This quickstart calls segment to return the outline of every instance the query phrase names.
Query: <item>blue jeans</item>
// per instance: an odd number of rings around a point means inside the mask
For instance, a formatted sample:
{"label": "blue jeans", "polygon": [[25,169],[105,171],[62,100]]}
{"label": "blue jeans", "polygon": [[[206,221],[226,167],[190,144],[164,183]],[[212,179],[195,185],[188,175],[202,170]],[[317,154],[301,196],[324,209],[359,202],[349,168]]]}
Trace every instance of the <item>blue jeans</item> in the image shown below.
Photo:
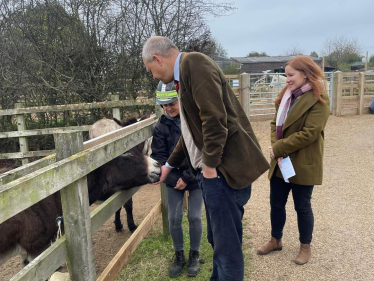
{"label": "blue jeans", "polygon": [[285,208],[290,190],[292,190],[294,205],[297,215],[300,243],[307,244],[311,243],[314,224],[314,218],[311,206],[311,199],[313,188],[313,186],[299,185],[291,183],[286,183],[283,179],[279,178],[274,175],[270,182],[270,194],[271,216],[272,237],[279,239],[283,236],[283,230],[286,220],[286,210]]}
{"label": "blue jeans", "polygon": [[211,179],[204,178],[202,173],[198,173],[197,178],[202,189],[206,212],[207,222],[207,238],[213,249],[213,272],[210,281],[240,281],[244,279],[244,262],[242,248],[242,219],[244,212],[244,207],[251,195],[251,186],[241,189],[234,189],[229,186],[222,174],[218,171],[218,177]]}
{"label": "blue jeans", "polygon": [[[183,198],[186,190],[177,190],[173,188],[168,186],[167,188],[168,200],[168,211],[169,229],[173,242],[174,250],[177,251],[184,250],[183,230],[182,226],[183,212]],[[190,250],[199,251],[200,249],[202,234],[202,204],[203,202],[201,189],[195,189],[189,191],[188,202],[188,218],[189,224],[190,246]]]}

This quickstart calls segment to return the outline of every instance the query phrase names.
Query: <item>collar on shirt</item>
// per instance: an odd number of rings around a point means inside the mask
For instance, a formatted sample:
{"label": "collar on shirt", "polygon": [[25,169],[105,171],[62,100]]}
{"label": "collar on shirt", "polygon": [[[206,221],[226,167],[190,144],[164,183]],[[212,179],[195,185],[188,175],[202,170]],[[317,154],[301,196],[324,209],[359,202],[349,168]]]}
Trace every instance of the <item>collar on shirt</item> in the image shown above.
{"label": "collar on shirt", "polygon": [[175,81],[179,81],[179,68],[180,58],[182,54],[182,52],[180,52],[175,62],[174,67],[174,79]]}

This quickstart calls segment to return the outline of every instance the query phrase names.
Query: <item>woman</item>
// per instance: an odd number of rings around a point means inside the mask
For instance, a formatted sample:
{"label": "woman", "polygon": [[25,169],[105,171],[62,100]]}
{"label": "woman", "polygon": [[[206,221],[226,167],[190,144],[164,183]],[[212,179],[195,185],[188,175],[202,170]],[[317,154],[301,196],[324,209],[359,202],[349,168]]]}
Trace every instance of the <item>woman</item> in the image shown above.
{"label": "woman", "polygon": [[[183,209],[183,199],[185,191],[189,190],[188,205],[188,214],[190,241],[190,248],[187,272],[187,276],[196,276],[200,268],[199,261],[199,252],[202,235],[202,205],[203,201],[202,192],[186,159],[185,162],[179,169],[175,168],[171,171],[165,181],[167,188],[169,214],[168,216],[170,233],[172,237],[175,253],[175,258],[169,272],[170,277],[176,277],[180,274],[186,262],[184,252],[183,231],[182,227]],[[154,130],[152,144],[152,152],[151,157],[157,161],[162,165],[164,165],[178,141],[181,134],[178,97],[173,82],[165,85],[160,80],[157,91],[156,103],[162,106],[165,114],[161,116]]]}
{"label": "woman", "polygon": [[[271,160],[271,166],[269,171],[271,216],[271,240],[257,250],[258,254],[265,255],[273,251],[282,251],[282,236],[286,218],[285,207],[290,190],[292,192],[298,220],[300,247],[295,263],[301,265],[308,262],[311,254],[310,246],[314,223],[314,219],[311,204],[311,198],[314,185],[322,185],[323,163],[324,129],[330,112],[328,95],[325,91],[325,82],[324,75],[319,66],[308,56],[297,56],[286,64],[285,71],[287,84],[275,101],[276,111],[275,117],[271,123],[271,147],[269,147]],[[296,175],[288,179],[289,183],[284,180],[280,170],[281,162],[284,157],[289,157],[295,170]]]}

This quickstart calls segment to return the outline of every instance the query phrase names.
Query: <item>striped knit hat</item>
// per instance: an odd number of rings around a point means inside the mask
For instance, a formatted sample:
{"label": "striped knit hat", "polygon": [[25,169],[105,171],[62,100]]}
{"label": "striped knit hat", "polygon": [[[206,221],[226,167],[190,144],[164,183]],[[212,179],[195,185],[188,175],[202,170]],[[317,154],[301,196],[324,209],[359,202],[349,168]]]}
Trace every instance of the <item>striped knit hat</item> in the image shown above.
{"label": "striped knit hat", "polygon": [[177,100],[178,98],[177,92],[175,88],[174,82],[168,83],[169,84],[164,84],[160,81],[157,87],[156,98],[156,104],[160,105],[167,104],[171,103]]}

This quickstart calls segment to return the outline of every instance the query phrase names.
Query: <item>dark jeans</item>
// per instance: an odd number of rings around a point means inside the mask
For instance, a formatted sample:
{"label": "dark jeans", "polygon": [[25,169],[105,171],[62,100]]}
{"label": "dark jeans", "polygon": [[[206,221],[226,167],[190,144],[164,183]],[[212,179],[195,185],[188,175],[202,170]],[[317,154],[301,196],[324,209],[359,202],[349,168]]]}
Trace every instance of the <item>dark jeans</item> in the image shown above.
{"label": "dark jeans", "polygon": [[290,190],[292,190],[293,199],[298,221],[299,237],[300,242],[304,244],[309,244],[311,243],[314,224],[314,218],[311,206],[311,199],[313,188],[313,186],[299,185],[291,183],[286,183],[283,179],[279,178],[274,175],[270,182],[270,194],[271,216],[272,237],[279,239],[283,236],[283,230],[286,220],[286,212],[285,208]]}
{"label": "dark jeans", "polygon": [[[168,198],[168,212],[169,228],[173,243],[175,251],[185,250],[184,249],[183,230],[182,226],[183,212],[183,198],[186,190],[177,190],[168,186],[167,188]],[[188,202],[188,215],[189,226],[190,246],[190,250],[199,251],[200,249],[202,234],[202,205],[203,201],[201,189],[195,189],[189,191]]]}
{"label": "dark jeans", "polygon": [[240,281],[244,279],[244,264],[242,248],[242,219],[244,212],[244,207],[251,195],[251,186],[241,189],[234,189],[229,186],[222,174],[218,171],[218,178],[208,179],[203,177],[202,173],[198,173],[197,178],[202,189],[206,211],[207,223],[207,238],[213,249],[213,271],[210,280],[229,281]]}

